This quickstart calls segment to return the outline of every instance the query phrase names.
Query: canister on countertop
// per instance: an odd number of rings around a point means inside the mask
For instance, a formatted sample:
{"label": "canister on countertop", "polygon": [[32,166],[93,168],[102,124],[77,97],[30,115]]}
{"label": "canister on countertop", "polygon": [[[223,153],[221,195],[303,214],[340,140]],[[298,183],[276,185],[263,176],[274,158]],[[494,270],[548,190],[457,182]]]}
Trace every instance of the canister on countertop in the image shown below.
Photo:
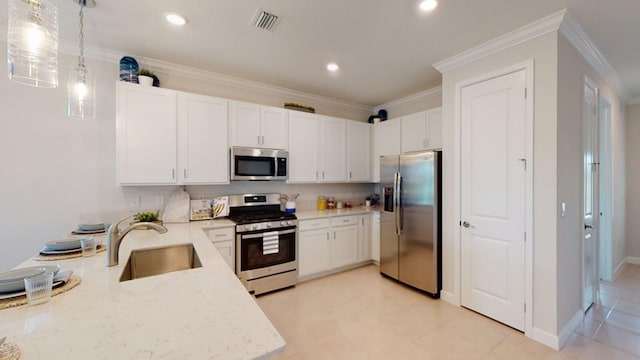
{"label": "canister on countertop", "polygon": [[325,196],[319,196],[317,202],[317,209],[320,210],[326,210],[327,206],[327,200]]}
{"label": "canister on countertop", "polygon": [[327,204],[326,208],[329,209],[335,209],[335,199],[333,197],[329,197],[327,200]]}

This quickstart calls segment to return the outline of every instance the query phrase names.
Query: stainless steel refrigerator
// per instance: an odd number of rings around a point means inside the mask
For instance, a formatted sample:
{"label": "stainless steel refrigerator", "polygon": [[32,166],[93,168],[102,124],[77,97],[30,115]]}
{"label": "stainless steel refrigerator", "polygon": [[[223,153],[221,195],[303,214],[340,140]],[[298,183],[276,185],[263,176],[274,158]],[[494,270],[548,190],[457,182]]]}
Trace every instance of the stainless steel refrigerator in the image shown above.
{"label": "stainless steel refrigerator", "polygon": [[429,293],[434,297],[439,297],[441,288],[441,167],[442,152],[427,151],[425,152],[380,157],[380,181],[382,196],[382,209],[380,219],[380,272],[385,275],[411,286]]}

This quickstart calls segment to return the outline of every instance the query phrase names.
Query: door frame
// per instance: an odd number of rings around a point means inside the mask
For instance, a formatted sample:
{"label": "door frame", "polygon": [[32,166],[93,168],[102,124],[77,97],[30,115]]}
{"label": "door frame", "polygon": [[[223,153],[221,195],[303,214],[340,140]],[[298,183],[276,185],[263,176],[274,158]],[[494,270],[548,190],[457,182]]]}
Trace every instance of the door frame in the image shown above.
{"label": "door frame", "polygon": [[[612,254],[612,225],[611,221],[613,212],[612,201],[615,190],[612,186],[613,182],[612,167],[612,145],[611,141],[612,111],[612,106],[608,99],[600,94],[599,101],[600,112],[598,117],[600,130],[599,135],[599,158],[600,162],[599,171],[600,202],[599,200],[600,220],[598,255],[598,278],[607,281],[612,281],[613,277]],[[610,194],[610,196],[603,196],[603,194]]]}
{"label": "door frame", "polygon": [[[525,154],[527,169],[525,176],[525,227],[526,235],[524,263],[525,284],[524,284],[526,309],[524,330],[526,335],[532,334],[533,328],[533,207],[533,195],[534,153],[533,149],[534,91],[534,60],[531,59],[502,68],[456,83],[455,88],[454,131],[454,152],[453,156],[454,190],[453,209],[459,224],[461,220],[461,156],[462,142],[461,138],[462,106],[462,89],[468,86],[518,71],[524,70],[527,95],[525,102]],[[453,299],[456,305],[461,306],[461,228],[454,232],[454,286],[455,292]]]}
{"label": "door frame", "polygon": [[[592,207],[591,211],[593,216],[591,234],[595,237],[593,249],[593,267],[591,270],[594,283],[592,284],[593,288],[591,303],[586,308],[584,303],[585,295],[585,288],[587,269],[585,267],[585,261],[586,253],[584,235],[586,229],[581,230],[581,307],[585,313],[596,301],[599,288],[599,261],[600,231],[600,215],[601,210],[600,203],[600,131],[600,91],[598,85],[585,74],[583,84],[583,90],[582,103],[584,104],[585,98],[584,87],[587,86],[593,90],[594,94],[593,103],[595,115],[595,121],[587,124],[586,114],[582,114],[582,124],[583,128],[582,132],[583,142],[582,151],[583,157],[585,152],[584,137],[584,126],[590,126],[592,132],[596,132],[596,134],[591,134],[592,147],[593,154],[592,165]],[[583,194],[581,202],[581,220],[584,224],[585,199],[584,197],[585,185],[583,179],[582,189]]]}

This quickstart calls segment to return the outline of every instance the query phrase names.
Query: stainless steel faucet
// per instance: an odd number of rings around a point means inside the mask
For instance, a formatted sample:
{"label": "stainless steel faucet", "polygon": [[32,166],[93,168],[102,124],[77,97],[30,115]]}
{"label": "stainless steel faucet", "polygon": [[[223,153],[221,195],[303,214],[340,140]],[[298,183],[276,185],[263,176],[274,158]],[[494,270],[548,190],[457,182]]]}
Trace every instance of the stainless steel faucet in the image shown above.
{"label": "stainless steel faucet", "polygon": [[118,265],[119,261],[119,249],[124,237],[132,230],[144,226],[148,226],[155,230],[161,234],[165,233],[169,230],[164,226],[149,222],[144,222],[136,223],[128,227],[123,230],[119,230],[118,227],[120,223],[132,217],[127,215],[110,226],[107,232],[106,244],[107,244],[107,267]]}

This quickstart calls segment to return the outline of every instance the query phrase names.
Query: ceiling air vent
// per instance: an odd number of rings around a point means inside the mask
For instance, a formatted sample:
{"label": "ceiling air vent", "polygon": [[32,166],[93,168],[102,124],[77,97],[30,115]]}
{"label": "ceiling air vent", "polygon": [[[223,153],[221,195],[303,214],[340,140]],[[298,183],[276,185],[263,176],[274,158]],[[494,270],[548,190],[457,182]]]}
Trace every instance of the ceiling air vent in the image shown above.
{"label": "ceiling air vent", "polygon": [[257,28],[269,31],[273,31],[278,22],[278,16],[259,9],[254,17],[253,24]]}

